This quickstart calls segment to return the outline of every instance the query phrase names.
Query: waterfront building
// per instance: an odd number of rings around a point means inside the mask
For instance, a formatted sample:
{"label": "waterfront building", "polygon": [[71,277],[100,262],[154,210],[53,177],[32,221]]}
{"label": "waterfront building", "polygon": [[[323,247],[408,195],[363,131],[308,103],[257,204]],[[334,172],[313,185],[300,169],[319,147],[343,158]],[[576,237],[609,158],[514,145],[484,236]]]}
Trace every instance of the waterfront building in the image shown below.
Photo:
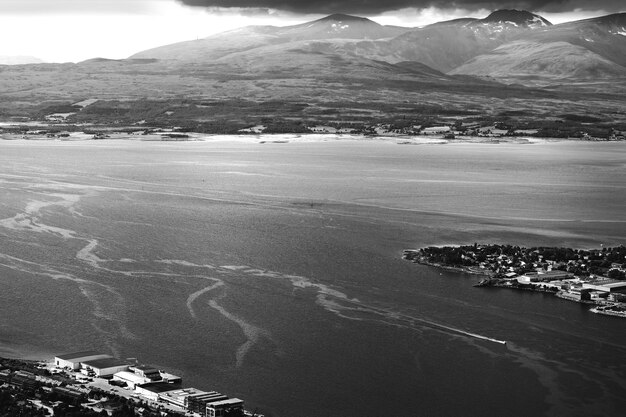
{"label": "waterfront building", "polygon": [[146,378],[152,381],[157,381],[161,380],[161,376],[159,370],[153,367],[143,365],[131,366],[130,370],[134,372],[137,375],[141,377]]}
{"label": "waterfront building", "polygon": [[615,293],[610,293],[608,297],[608,300],[614,302],[626,302],[626,294],[614,292]]}
{"label": "waterfront building", "polygon": [[583,283],[583,288],[611,293],[615,292],[618,293],[626,293],[626,281],[620,281],[607,278],[599,278],[594,280]]}
{"label": "waterfront building", "polygon": [[223,417],[228,414],[229,417],[240,416],[244,416],[244,401],[237,398],[230,398],[232,399],[227,399],[206,404],[206,417]]}
{"label": "waterfront building", "polygon": [[54,361],[56,367],[61,368],[68,368],[72,370],[76,370],[81,367],[81,363],[87,361],[100,359],[111,358],[111,356],[100,352],[94,351],[83,351],[79,352],[71,353],[55,356]]}
{"label": "waterfront building", "polygon": [[163,382],[175,383],[179,384],[182,383],[182,378],[178,376],[162,371],[164,370],[159,370],[160,377]]}
{"label": "waterfront building", "polygon": [[178,406],[182,408],[187,408],[187,397],[194,395],[202,394],[205,392],[195,388],[181,388],[175,390],[159,393],[159,399],[167,403]]}
{"label": "waterfront building", "polygon": [[181,386],[178,384],[174,384],[163,382],[152,382],[135,386],[135,392],[140,395],[148,399],[153,401],[157,401],[160,399],[160,395],[169,391],[173,391],[180,390]]}
{"label": "waterfront building", "polygon": [[218,401],[222,401],[228,399],[227,396],[215,391],[211,391],[188,396],[185,400],[186,402],[186,409],[192,412],[198,413],[204,416],[206,412],[207,404],[213,403]]}
{"label": "waterfront building", "polygon": [[565,280],[573,277],[573,274],[564,271],[560,271],[531,272],[526,273],[517,278],[518,282],[522,283],[526,283],[546,281]]}
{"label": "waterfront building", "polygon": [[556,295],[561,298],[573,301],[588,301],[592,299],[590,294],[591,290],[587,289],[583,289],[582,287],[578,286],[571,286],[568,290],[560,292]]}
{"label": "waterfront building", "polygon": [[120,381],[125,383],[129,388],[134,389],[138,385],[148,383],[152,381],[148,378],[138,375],[135,373],[127,371],[122,371],[114,374],[112,379],[116,381]]}
{"label": "waterfront building", "polygon": [[129,370],[129,366],[126,362],[119,359],[109,357],[105,358],[81,362],[81,366],[89,371],[91,371],[98,377],[106,377],[111,376],[118,372]]}
{"label": "waterfront building", "polygon": [[204,392],[194,388],[183,388],[175,390],[163,392],[158,395],[158,399],[169,404],[175,405],[185,409],[185,400],[187,396],[192,395],[196,393],[200,393]]}

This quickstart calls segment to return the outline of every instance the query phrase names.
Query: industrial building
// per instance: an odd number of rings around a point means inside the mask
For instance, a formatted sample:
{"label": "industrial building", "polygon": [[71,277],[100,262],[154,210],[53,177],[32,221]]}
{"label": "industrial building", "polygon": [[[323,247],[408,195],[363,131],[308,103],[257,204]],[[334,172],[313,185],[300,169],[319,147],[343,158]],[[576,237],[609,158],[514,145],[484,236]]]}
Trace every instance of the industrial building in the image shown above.
{"label": "industrial building", "polygon": [[[155,402],[160,401],[200,415],[209,417],[244,416],[243,400],[235,398],[230,398],[216,391],[207,392],[193,388],[182,388],[182,378],[152,367],[144,365],[131,365],[127,362],[99,352],[91,351],[85,351],[55,356],[55,365],[59,368],[65,368],[102,378],[111,378],[116,381],[122,381],[137,394],[147,399]],[[0,382],[15,379],[15,383],[20,383],[19,375],[15,376],[8,372],[1,372],[0,377]],[[59,394],[70,395],[62,389]],[[85,393],[80,392],[76,395]]]}
{"label": "industrial building", "polygon": [[137,375],[148,379],[152,381],[158,381],[162,379],[159,370],[153,367],[142,365],[138,365],[134,366],[131,366],[130,369],[132,371]]}
{"label": "industrial building", "polygon": [[626,281],[621,281],[605,278],[607,279],[598,279],[591,281],[583,283],[583,288],[588,289],[604,292],[611,293],[626,293]]}
{"label": "industrial building", "polygon": [[156,369],[156,368],[140,365],[136,366],[129,366],[128,370],[118,372],[113,375],[113,380],[124,382],[129,387],[133,389],[138,385],[148,384],[154,382],[166,382],[172,384],[178,384],[182,383],[182,378]]}
{"label": "industrial building", "polygon": [[192,412],[195,412],[204,415],[207,405],[214,402],[219,401],[227,400],[229,398],[227,396],[217,392],[213,391],[211,392],[205,392],[193,395],[186,398],[186,409]]}
{"label": "industrial building", "polygon": [[525,273],[517,278],[518,282],[523,283],[533,283],[545,281],[565,280],[573,277],[573,274],[564,271],[556,271],[534,272]]}
{"label": "industrial building", "polygon": [[227,414],[231,416],[238,415],[244,416],[244,401],[237,398],[230,398],[232,399],[227,399],[206,404],[206,417],[222,417]]}
{"label": "industrial building", "polygon": [[173,390],[164,392],[159,394],[159,399],[169,404],[178,406],[182,408],[186,408],[187,402],[187,397],[204,392],[195,388],[182,388]]}
{"label": "industrial building", "polygon": [[80,368],[82,362],[107,358],[111,358],[111,356],[100,352],[92,351],[81,351],[83,352],[78,352],[60,355],[55,357],[54,361],[56,367],[61,368],[68,368],[72,370],[76,370]]}
{"label": "industrial building", "polygon": [[85,361],[81,362],[81,366],[86,369],[93,372],[98,377],[106,377],[111,376],[118,372],[129,370],[129,366],[126,361],[123,361],[119,359],[109,357],[105,358]]}
{"label": "industrial building", "polygon": [[163,382],[175,383],[180,384],[182,383],[182,378],[178,376],[168,373],[162,370],[159,370],[159,373]]}
{"label": "industrial building", "polygon": [[148,399],[154,401],[158,401],[160,397],[160,394],[170,391],[180,390],[181,386],[178,384],[173,384],[165,382],[155,382],[151,383],[138,385],[134,388],[136,393],[143,396]]}
{"label": "industrial building", "polygon": [[122,371],[114,374],[112,379],[116,381],[120,381],[125,383],[129,388],[134,389],[138,385],[145,384],[151,382],[150,378],[143,377],[133,372],[126,371]]}

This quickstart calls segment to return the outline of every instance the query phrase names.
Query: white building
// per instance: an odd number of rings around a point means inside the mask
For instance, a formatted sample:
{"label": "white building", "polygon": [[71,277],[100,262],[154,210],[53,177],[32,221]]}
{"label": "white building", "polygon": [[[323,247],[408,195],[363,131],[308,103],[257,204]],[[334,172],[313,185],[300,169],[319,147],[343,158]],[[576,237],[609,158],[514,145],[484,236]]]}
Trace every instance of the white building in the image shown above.
{"label": "white building", "polygon": [[546,281],[564,280],[572,277],[573,274],[563,271],[546,271],[544,272],[532,272],[526,273],[522,275],[517,278],[518,282],[523,283],[532,283]]}
{"label": "white building", "polygon": [[174,390],[163,392],[159,394],[159,399],[167,403],[171,404],[176,405],[182,408],[186,408],[187,406],[186,398],[190,396],[199,394],[203,394],[206,392],[193,388],[183,388]]}
{"label": "white building", "polygon": [[174,383],[182,383],[182,378],[178,376],[171,374],[161,370],[159,370],[160,377],[163,382]]}
{"label": "white building", "polygon": [[150,378],[140,376],[135,373],[127,371],[122,371],[114,374],[112,379],[118,381],[125,382],[129,388],[134,389],[137,385],[146,383],[151,382]]}
{"label": "white building", "polygon": [[111,356],[109,355],[94,351],[81,351],[83,352],[78,352],[60,355],[55,357],[54,361],[56,367],[61,368],[68,368],[74,370],[76,370],[80,368],[82,362],[101,359],[111,358]]}
{"label": "white building", "polygon": [[140,395],[150,400],[154,401],[158,401],[160,394],[170,391],[175,391],[181,389],[180,385],[175,384],[171,384],[164,382],[158,382],[154,383],[151,383],[140,385],[135,386],[135,392]]}
{"label": "white building", "polygon": [[605,292],[611,293],[613,292],[626,293],[626,281],[621,281],[609,279],[599,279],[583,283],[583,288],[595,290]]}

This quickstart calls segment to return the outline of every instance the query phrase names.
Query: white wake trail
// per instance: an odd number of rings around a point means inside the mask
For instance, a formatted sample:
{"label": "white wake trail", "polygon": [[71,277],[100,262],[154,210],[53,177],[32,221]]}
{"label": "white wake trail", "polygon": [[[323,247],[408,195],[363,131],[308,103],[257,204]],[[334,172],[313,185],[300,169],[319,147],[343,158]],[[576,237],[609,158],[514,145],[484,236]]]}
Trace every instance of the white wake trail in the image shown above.
{"label": "white wake trail", "polygon": [[415,317],[386,309],[373,306],[360,301],[356,298],[350,298],[347,294],[323,284],[313,282],[311,279],[302,276],[282,274],[282,273],[243,266],[227,265],[219,268],[230,273],[241,273],[258,277],[280,279],[289,281],[294,288],[305,289],[309,288],[317,290],[316,304],[328,311],[344,319],[359,321],[374,319],[367,317],[350,316],[349,313],[373,315],[379,317],[374,320],[389,325],[407,327],[415,329],[418,325],[425,326],[449,333],[461,335],[500,344],[506,344],[505,341],[432,321],[427,319]]}

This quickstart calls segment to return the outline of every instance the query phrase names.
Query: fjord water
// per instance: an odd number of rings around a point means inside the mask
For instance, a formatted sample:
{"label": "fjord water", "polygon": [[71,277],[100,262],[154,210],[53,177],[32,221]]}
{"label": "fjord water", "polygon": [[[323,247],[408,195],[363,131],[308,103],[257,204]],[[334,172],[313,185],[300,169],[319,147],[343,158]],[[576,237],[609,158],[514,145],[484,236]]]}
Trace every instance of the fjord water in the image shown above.
{"label": "fjord water", "polygon": [[[2,141],[0,145],[0,354],[38,356],[84,349],[101,349],[121,357],[134,357],[182,375],[187,386],[216,390],[245,399],[248,407],[273,416],[618,416],[626,405],[626,320],[590,314],[586,307],[543,294],[472,288],[478,278],[416,265],[400,259],[403,249],[435,244],[506,243],[529,246],[554,245],[584,248],[626,244],[626,147],[624,143],[457,144],[408,146],[378,141],[342,141],[260,144],[252,140],[175,143],[124,141],[56,142]],[[507,346],[474,335],[507,341]]]}

